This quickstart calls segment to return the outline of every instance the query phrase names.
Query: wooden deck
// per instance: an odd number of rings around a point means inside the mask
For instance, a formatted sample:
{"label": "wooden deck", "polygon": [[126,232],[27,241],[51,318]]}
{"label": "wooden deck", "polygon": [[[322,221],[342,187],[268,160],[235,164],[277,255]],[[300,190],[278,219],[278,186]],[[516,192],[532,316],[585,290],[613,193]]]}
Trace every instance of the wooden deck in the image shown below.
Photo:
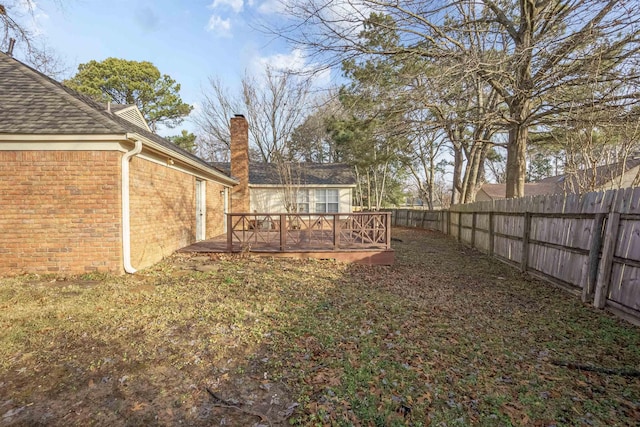
{"label": "wooden deck", "polygon": [[394,261],[394,253],[390,246],[390,215],[386,213],[342,213],[340,214],[229,214],[227,220],[228,227],[227,234],[196,243],[180,250],[180,252],[215,253],[250,253],[256,255],[279,257],[334,259],[338,261],[377,265],[391,265]]}

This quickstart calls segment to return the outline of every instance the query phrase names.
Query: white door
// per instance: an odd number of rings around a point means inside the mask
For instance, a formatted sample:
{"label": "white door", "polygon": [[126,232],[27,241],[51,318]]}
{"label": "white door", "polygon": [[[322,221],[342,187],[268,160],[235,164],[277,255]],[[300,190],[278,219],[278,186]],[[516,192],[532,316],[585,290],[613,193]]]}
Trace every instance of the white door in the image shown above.
{"label": "white door", "polygon": [[205,192],[205,182],[201,180],[196,180],[195,197],[196,195],[196,241],[200,241],[205,239],[205,217],[206,213]]}

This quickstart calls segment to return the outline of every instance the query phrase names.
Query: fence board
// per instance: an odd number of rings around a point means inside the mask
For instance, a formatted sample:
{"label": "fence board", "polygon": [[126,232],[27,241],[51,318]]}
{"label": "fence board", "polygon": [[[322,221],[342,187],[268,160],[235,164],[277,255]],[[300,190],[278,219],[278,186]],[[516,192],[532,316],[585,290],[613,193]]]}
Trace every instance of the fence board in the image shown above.
{"label": "fence board", "polygon": [[640,312],[640,268],[630,267],[623,264],[614,263],[611,274],[611,283],[609,287],[609,292],[608,299],[632,309]]}
{"label": "fence board", "polygon": [[[497,200],[464,205],[455,205],[444,211],[420,211],[418,221],[410,221],[409,211],[404,209],[394,212],[394,224],[428,228],[441,231],[477,249],[549,278],[582,289],[582,299],[586,302],[592,299],[595,306],[601,308],[608,306],[617,310],[624,309],[626,317],[633,316],[640,322],[640,187],[579,194],[539,196],[531,198]],[[531,219],[528,228],[526,217]]]}

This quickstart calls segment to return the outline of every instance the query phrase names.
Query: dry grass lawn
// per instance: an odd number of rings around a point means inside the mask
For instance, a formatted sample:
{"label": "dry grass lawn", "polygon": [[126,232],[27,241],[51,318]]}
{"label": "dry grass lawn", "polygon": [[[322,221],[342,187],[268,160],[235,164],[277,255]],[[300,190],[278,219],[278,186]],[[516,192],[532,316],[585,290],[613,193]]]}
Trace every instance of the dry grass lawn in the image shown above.
{"label": "dry grass lawn", "polygon": [[[276,426],[281,425],[342,426],[450,426],[483,425],[489,426],[638,425],[640,419],[640,364],[640,329],[582,304],[576,298],[548,284],[530,278],[438,234],[425,231],[394,230],[397,263],[392,267],[365,267],[328,262],[222,256],[215,259],[179,255],[133,276],[31,277],[0,279],[0,425],[181,425]],[[575,369],[572,363],[592,367],[595,371]]]}

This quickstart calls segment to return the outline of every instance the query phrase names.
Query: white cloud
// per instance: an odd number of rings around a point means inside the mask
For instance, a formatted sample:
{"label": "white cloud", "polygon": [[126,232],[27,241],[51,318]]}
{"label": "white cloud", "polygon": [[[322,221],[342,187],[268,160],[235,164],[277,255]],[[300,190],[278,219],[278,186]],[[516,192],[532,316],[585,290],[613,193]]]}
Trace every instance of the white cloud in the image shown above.
{"label": "white cloud", "polygon": [[244,0],[214,0],[212,4],[208,8],[215,9],[221,7],[226,7],[231,8],[234,12],[238,13],[242,11],[244,4]]}
{"label": "white cloud", "polygon": [[213,32],[221,37],[231,37],[231,23],[230,19],[223,19],[217,15],[211,15],[211,16],[206,27],[206,31]]}
{"label": "white cloud", "polygon": [[[39,5],[33,0],[19,0],[13,4],[16,15],[13,16],[21,21],[33,35],[38,36],[44,34],[45,21],[49,20],[49,17]],[[11,5],[7,8],[11,10]],[[8,16],[12,16],[10,12]]]}
{"label": "white cloud", "polygon": [[33,0],[19,0],[17,3],[18,10],[22,13],[28,13],[36,9],[37,5],[35,1]]}
{"label": "white cloud", "polygon": [[301,50],[299,49],[294,49],[291,53],[287,54],[280,53],[269,56],[256,58],[257,65],[262,69],[266,68],[267,66],[275,70],[281,70],[304,71],[306,67],[306,61]]}
{"label": "white cloud", "polygon": [[317,64],[312,63],[308,63],[303,51],[299,49],[295,49],[288,53],[280,53],[269,56],[260,57],[256,57],[250,67],[251,71],[256,75],[260,75],[267,67],[277,71],[290,71],[296,73],[307,74],[312,76],[314,86],[319,87],[324,87],[329,85],[331,78],[331,69],[321,67]]}
{"label": "white cloud", "polygon": [[286,8],[286,4],[281,0],[266,0],[260,4],[257,9],[259,13],[267,15],[271,14],[275,14],[285,12]]}

